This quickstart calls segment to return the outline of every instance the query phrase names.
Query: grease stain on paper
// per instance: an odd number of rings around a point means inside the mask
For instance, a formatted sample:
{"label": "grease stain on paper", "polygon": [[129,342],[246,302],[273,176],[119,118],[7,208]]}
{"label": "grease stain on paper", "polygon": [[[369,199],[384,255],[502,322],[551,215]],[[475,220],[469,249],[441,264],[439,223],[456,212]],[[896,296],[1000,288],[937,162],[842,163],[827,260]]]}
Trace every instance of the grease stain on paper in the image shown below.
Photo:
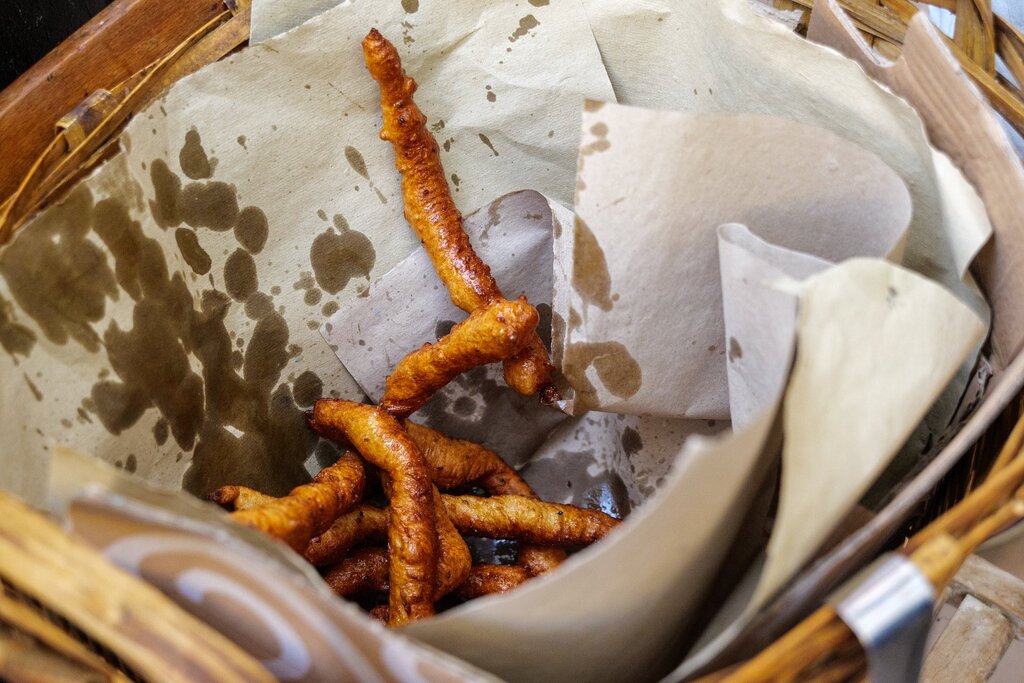
{"label": "grease stain on paper", "polygon": [[197,129],[193,127],[186,133],[185,142],[179,153],[179,164],[182,170],[187,177],[194,180],[205,179],[212,177],[213,170],[211,162],[201,142],[201,137]]}
{"label": "grease stain on paper", "polygon": [[576,215],[574,223],[574,243],[572,285],[575,290],[587,304],[594,305],[605,311],[610,311],[614,305],[611,296],[611,279],[605,255],[595,235],[583,219]]}
{"label": "grease stain on paper", "polygon": [[508,39],[510,43],[514,43],[521,38],[528,35],[530,30],[534,29],[540,25],[540,23],[534,15],[530,14],[520,18],[518,26]]}
{"label": "grease stain on paper", "polygon": [[362,233],[349,228],[343,217],[336,215],[334,222],[337,231],[329,229],[317,236],[312,243],[309,257],[316,281],[323,290],[330,294],[336,294],[346,287],[350,280],[357,277],[364,277],[368,280],[376,259],[376,254],[371,241]]}
{"label": "grease stain on paper", "polygon": [[618,398],[625,399],[637,393],[642,385],[642,369],[623,344],[613,341],[606,342],[578,342],[569,344],[565,351],[563,367],[566,376],[576,391],[578,404],[582,407],[598,405],[598,392],[587,376],[587,370],[591,367],[595,368],[599,380],[607,391]]}
{"label": "grease stain on paper", "polygon": [[213,265],[210,255],[201,245],[195,231],[187,228],[178,228],[175,232],[175,239],[180,252],[186,263],[196,275],[204,275],[208,273]]}
{"label": "grease stain on paper", "polygon": [[492,153],[494,157],[500,156],[498,152],[494,146],[489,138],[485,134],[481,133],[478,136],[482,143],[489,148]]}

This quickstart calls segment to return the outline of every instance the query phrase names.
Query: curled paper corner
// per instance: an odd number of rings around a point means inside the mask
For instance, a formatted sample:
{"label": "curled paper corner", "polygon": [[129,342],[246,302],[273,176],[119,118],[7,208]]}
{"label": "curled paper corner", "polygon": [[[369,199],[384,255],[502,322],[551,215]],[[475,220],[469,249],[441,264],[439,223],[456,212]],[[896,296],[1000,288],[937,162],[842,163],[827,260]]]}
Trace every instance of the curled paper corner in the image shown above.
{"label": "curled paper corner", "polygon": [[554,311],[567,323],[554,347],[562,349],[561,368],[577,390],[572,411],[582,408],[619,413],[657,415],[696,419],[728,419],[730,415],[727,375],[730,342],[724,324],[716,227],[736,221],[777,247],[833,262],[859,255],[889,257],[899,253],[913,215],[910,192],[897,173],[874,154],[823,128],[765,115],[663,111],[607,103],[583,112],[573,229],[556,236]]}

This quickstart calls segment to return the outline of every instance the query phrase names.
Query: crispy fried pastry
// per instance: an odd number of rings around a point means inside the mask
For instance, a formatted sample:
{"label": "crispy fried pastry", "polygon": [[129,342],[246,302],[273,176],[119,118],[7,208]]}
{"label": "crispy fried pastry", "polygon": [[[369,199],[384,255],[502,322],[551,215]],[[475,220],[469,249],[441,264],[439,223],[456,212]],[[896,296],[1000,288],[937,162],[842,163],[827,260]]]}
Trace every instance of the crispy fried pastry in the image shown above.
{"label": "crispy fried pastry", "polygon": [[484,498],[476,496],[443,496],[444,504],[453,523],[465,535],[493,538],[511,538],[534,544],[567,546],[586,545],[601,539],[619,524],[619,520],[599,511],[567,505],[544,502],[520,496],[507,495]]}
{"label": "crispy fried pastry", "polygon": [[478,483],[491,495],[508,494],[536,497],[527,483],[498,454],[473,442],[451,438],[431,428],[407,420],[404,425],[409,435],[420,449],[432,473],[432,478],[440,489],[448,489],[472,483]]}
{"label": "crispy fried pastry", "polygon": [[472,559],[468,546],[450,518],[440,494],[435,487],[434,492],[436,523],[438,538],[438,562],[434,598],[438,600],[454,590],[465,581],[471,569]]}
{"label": "crispy fried pastry", "polygon": [[364,504],[337,518],[330,528],[321,535],[313,539],[303,554],[307,561],[319,568],[340,562],[352,548],[366,541],[385,540],[388,526],[388,510]]}
{"label": "crispy fried pastry", "polygon": [[[388,554],[379,548],[363,548],[356,551],[349,557],[343,559],[324,576],[325,580],[338,595],[344,595],[387,590],[388,580]],[[437,515],[439,558],[437,573],[437,583],[433,595],[434,600],[438,600],[454,590],[468,578],[472,560],[466,543],[443,511],[439,493],[437,497],[435,508]],[[338,520],[361,518],[361,523],[334,525],[335,535],[325,534],[328,538],[321,543],[311,544],[311,549],[317,546],[320,550],[320,561],[309,560],[315,565],[322,566],[343,555],[354,545],[355,536],[362,535],[362,539],[382,536],[389,523],[387,510],[363,506]],[[342,528],[352,535],[342,540]],[[383,555],[383,570],[380,565],[381,559],[378,555]]]}
{"label": "crispy fried pastry", "polygon": [[[463,219],[452,198],[440,159],[438,145],[426,125],[426,118],[414,102],[415,81],[404,73],[397,49],[374,28],[363,41],[364,57],[368,70],[380,87],[383,121],[381,138],[392,143],[395,151],[396,165],[401,174],[406,218],[422,242],[440,278],[448,290],[454,304],[469,313],[503,297],[487,266],[474,251],[463,228]],[[547,352],[538,336],[534,332],[529,344],[515,356],[505,360],[505,378],[510,387],[522,394],[531,395],[543,388],[546,399],[558,398],[550,384],[552,369]]]}
{"label": "crispy fried pastry", "polygon": [[385,472],[390,478],[390,509],[388,535],[390,560],[389,623],[393,626],[434,614],[433,599],[438,554],[433,485],[421,452],[396,419],[380,408],[342,400],[320,399],[315,405],[311,423],[332,426],[344,433],[348,440],[365,459]]}
{"label": "crispy fried pastry", "polygon": [[458,375],[476,366],[496,362],[508,357],[521,349],[535,330],[538,320],[537,310],[521,298],[515,301],[499,299],[475,311],[465,320],[453,327],[450,333],[434,344],[427,343],[401,360],[387,379],[385,394],[379,406],[396,416],[406,417],[427,402],[434,393]]}
{"label": "crispy fried pastry", "polygon": [[[452,488],[470,483],[478,483],[491,495],[519,495],[537,499],[536,495],[529,485],[498,454],[472,442],[450,438],[433,429],[406,420],[405,426],[409,434],[421,449],[428,465],[432,468],[434,481],[440,488]],[[552,570],[566,558],[564,550],[551,547],[540,547],[524,544],[520,549],[517,563],[529,571],[531,575],[539,575]]]}
{"label": "crispy fried pastry", "polygon": [[455,593],[457,597],[463,600],[469,600],[487,595],[507,592],[517,587],[531,578],[526,569],[520,566],[492,565],[475,565],[471,569],[467,578],[458,588]]}
{"label": "crispy fried pastry", "polygon": [[[496,496],[488,497],[440,495],[441,502],[451,523],[459,534],[501,539],[513,539],[540,545],[556,545],[577,546],[589,544],[601,538],[618,524],[617,520],[601,512],[573,506],[548,503],[519,496]],[[364,541],[380,538],[388,527],[388,509],[361,506],[339,518],[326,533],[312,541],[305,557],[316,566],[324,566],[339,561],[351,548]]]}
{"label": "crispy fried pastry", "polygon": [[210,493],[208,497],[213,502],[230,511],[240,511],[252,509],[277,500],[278,498],[244,486],[229,485],[221,487]]}
{"label": "crispy fried pastry", "polygon": [[[344,597],[384,593],[388,591],[388,554],[384,548],[361,548],[324,574],[324,580],[335,594]],[[530,576],[523,567],[516,566],[494,565],[475,565],[470,568],[465,579],[454,591],[457,597],[464,601],[491,594],[508,592],[529,580]],[[387,606],[382,605],[371,609],[370,616],[386,621],[389,616]]]}
{"label": "crispy fried pastry", "polygon": [[[362,498],[365,478],[362,460],[355,453],[345,452],[334,465],[325,468],[309,483],[297,487],[284,497],[273,499],[255,507],[236,511],[232,516],[237,522],[260,530],[286,543],[299,552],[305,549],[311,539],[327,530],[339,514],[348,510]],[[230,496],[231,492],[221,494],[219,489],[210,496],[216,503]],[[234,487],[236,496],[243,493],[238,487]]]}
{"label": "crispy fried pastry", "polygon": [[388,552],[385,548],[373,547],[359,549],[323,575],[324,580],[336,595],[343,596],[389,592],[389,565]]}

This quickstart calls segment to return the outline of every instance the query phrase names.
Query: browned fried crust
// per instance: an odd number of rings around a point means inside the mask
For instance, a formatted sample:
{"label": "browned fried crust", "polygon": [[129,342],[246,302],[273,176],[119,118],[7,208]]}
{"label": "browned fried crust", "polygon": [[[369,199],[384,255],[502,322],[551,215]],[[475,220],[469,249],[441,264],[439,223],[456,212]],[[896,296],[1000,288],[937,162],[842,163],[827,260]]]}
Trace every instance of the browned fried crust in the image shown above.
{"label": "browned fried crust", "polygon": [[618,525],[619,521],[599,511],[567,505],[544,502],[520,496],[507,495],[487,497],[469,496],[443,496],[444,504],[453,523],[463,534],[491,538],[511,538],[534,544],[567,546],[586,545],[601,539]]}
{"label": "browned fried crust", "polygon": [[399,423],[381,408],[346,401],[321,399],[314,405],[313,423],[332,425],[344,433],[350,443],[368,461],[387,473],[391,481],[390,512],[388,543],[390,559],[389,623],[394,626],[434,614],[433,598],[438,552],[438,540],[435,526],[434,491],[422,454]]}
{"label": "browned fried crust", "polygon": [[389,564],[387,549],[374,547],[375,548],[363,548],[358,550],[325,573],[323,577],[328,586],[339,596],[348,596],[384,592],[389,590]]}
{"label": "browned fried crust", "polygon": [[499,299],[475,311],[465,320],[453,327],[450,333],[434,344],[428,343],[404,357],[387,379],[385,394],[379,406],[396,416],[406,417],[427,402],[434,393],[460,374],[476,366],[500,361],[521,349],[535,330],[538,320],[537,310],[521,298],[515,301]]}
{"label": "browned fried crust", "polygon": [[[452,488],[470,483],[478,483],[491,495],[519,495],[531,498],[538,498],[530,486],[498,454],[472,442],[450,438],[433,429],[406,420],[406,430],[420,448],[428,464],[433,470],[432,476],[436,484],[442,488]],[[531,575],[539,575],[552,570],[564,560],[566,555],[562,549],[550,547],[538,547],[527,544],[520,548],[517,563],[527,569]]]}
{"label": "browned fried crust", "polygon": [[208,497],[212,501],[230,511],[241,511],[251,509],[277,500],[278,498],[244,486],[230,485],[221,487],[210,493]]}
{"label": "browned fried crust", "polygon": [[[401,174],[406,218],[422,242],[440,278],[448,290],[454,304],[467,313],[503,297],[487,266],[474,251],[463,228],[463,219],[452,198],[440,159],[438,145],[426,125],[426,118],[414,102],[415,81],[404,73],[397,50],[374,28],[363,41],[364,57],[368,70],[380,87],[383,121],[381,138],[392,143],[395,151],[396,165]],[[545,387],[545,398],[557,398],[550,386],[552,368],[545,347],[534,332],[531,340],[515,357],[505,360],[505,378],[510,387],[522,394],[531,395]]]}
{"label": "browned fried crust", "polygon": [[340,516],[327,531],[312,540],[304,553],[304,557],[314,566],[323,567],[340,562],[354,546],[369,540],[385,540],[388,524],[388,510],[367,505],[361,505],[353,510]]}
{"label": "browned fried crust", "polygon": [[[255,507],[236,511],[232,516],[237,522],[260,530],[284,542],[299,552],[305,549],[311,538],[324,532],[342,512],[347,511],[362,498],[365,478],[364,466],[360,458],[352,452],[346,452],[332,465],[322,470],[310,483],[297,487],[284,497],[273,499]],[[216,503],[229,497],[231,493],[218,490],[210,496]],[[235,496],[242,491],[236,487]]]}
{"label": "browned fried crust", "polygon": [[[502,539],[513,539],[541,545],[560,545],[575,546],[586,545],[600,539],[618,524],[618,520],[598,511],[534,500],[519,496],[495,496],[489,497],[441,495],[440,499],[449,520],[459,534]],[[353,547],[362,542],[382,537],[389,524],[387,509],[362,506],[340,517],[325,534],[313,540],[305,556],[316,566],[326,566],[338,561]],[[440,596],[462,581],[443,580],[439,578]],[[458,572],[469,563],[456,558],[451,561]]]}
{"label": "browned fried crust", "polygon": [[454,590],[467,579],[472,563],[472,558],[467,544],[454,525],[435,486],[434,495],[439,554],[434,597],[437,601]]}
{"label": "browned fried crust", "polygon": [[[357,551],[324,574],[324,580],[336,595],[347,597],[388,592],[388,560],[386,551],[382,548],[365,548]],[[466,601],[487,595],[509,592],[531,578],[524,568],[517,566],[495,565],[474,565],[469,569],[464,580],[454,591],[457,598]],[[387,606],[379,605],[370,610],[370,616],[386,623],[389,617]]]}
{"label": "browned fried crust", "polygon": [[478,483],[492,495],[511,494],[536,497],[527,483],[498,454],[473,442],[451,438],[431,428],[406,420],[405,426],[409,435],[420,449],[432,473],[433,480],[441,489],[448,489],[472,483]]}
{"label": "browned fried crust", "polygon": [[519,566],[491,565],[477,565],[472,567],[466,580],[458,588],[455,595],[462,600],[469,600],[487,595],[507,592],[519,586],[530,578],[527,570]]}

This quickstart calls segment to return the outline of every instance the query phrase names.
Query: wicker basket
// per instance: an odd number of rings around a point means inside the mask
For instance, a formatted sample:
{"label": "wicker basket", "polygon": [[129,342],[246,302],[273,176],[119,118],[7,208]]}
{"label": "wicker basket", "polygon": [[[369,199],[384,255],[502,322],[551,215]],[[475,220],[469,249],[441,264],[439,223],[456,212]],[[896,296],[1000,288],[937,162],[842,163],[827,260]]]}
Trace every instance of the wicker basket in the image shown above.
{"label": "wicker basket", "polygon": [[[810,679],[853,680],[863,676],[867,660],[855,637],[830,606],[819,608],[825,596],[884,549],[900,547],[940,592],[977,545],[1024,517],[1024,397],[1024,358],[1018,357],[993,384],[980,410],[927,466],[903,483],[882,512],[865,524],[857,524],[771,604],[723,658],[747,663],[708,678],[741,681]],[[119,0],[0,94],[0,148],[6,152],[0,180],[0,245],[7,241],[25,219],[112,153],[117,134],[131,115],[175,81],[244,45],[249,35],[249,0],[181,0],[170,4],[147,0]],[[86,546],[69,539],[49,522],[0,494],[0,680],[262,680],[267,674],[248,655],[141,582],[116,570]],[[958,13],[950,50],[999,114],[1024,135],[1024,95],[1015,83],[1024,83],[1024,35],[990,10],[989,0],[933,0],[929,4]],[[908,0],[839,0],[867,43],[884,57],[897,57],[910,19],[919,9]],[[763,9],[805,34],[813,8],[813,0],[763,0]],[[161,616],[158,631],[135,628],[120,618],[141,604]],[[997,54],[1016,82],[995,71]],[[92,585],[116,585],[121,588],[98,595]],[[27,545],[18,539],[30,533],[37,542]],[[114,50],[123,56],[117,61],[105,58]]]}

